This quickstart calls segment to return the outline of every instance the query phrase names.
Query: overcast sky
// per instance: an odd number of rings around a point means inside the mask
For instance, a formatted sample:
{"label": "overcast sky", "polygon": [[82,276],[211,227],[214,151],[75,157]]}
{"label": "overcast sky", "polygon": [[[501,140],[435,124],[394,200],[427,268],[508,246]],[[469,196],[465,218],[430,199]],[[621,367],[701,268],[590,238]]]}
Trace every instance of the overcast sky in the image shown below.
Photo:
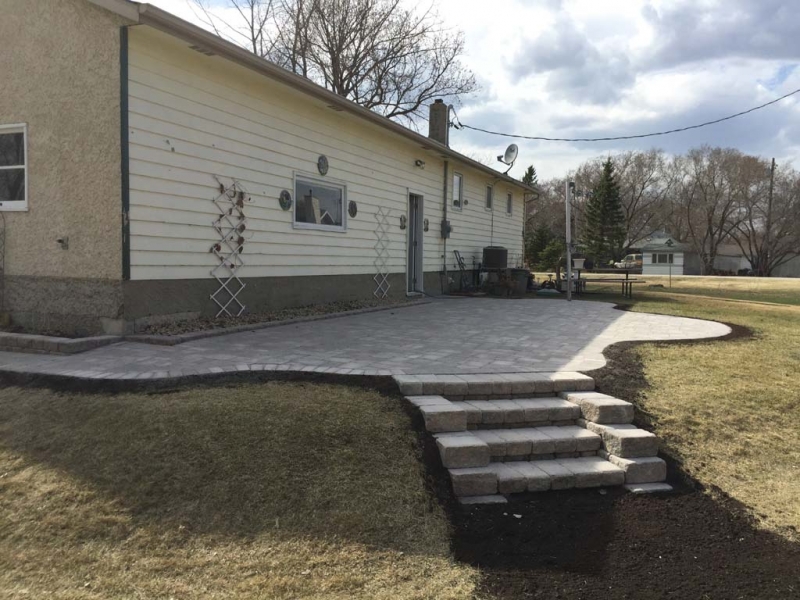
{"label": "overcast sky", "polygon": [[[685,126],[725,116],[768,101],[800,87],[800,8],[795,0],[434,0],[445,23],[466,33],[465,65],[473,71],[482,89],[463,99],[456,112],[463,123],[491,130],[550,137],[597,137],[638,134]],[[658,147],[675,154],[704,143],[737,148],[742,151],[800,165],[800,94],[765,109],[729,122],[694,131],[638,141],[591,143],[560,143],[517,140],[521,157],[511,174],[520,177],[526,166],[533,163],[542,179],[563,175],[586,159],[620,150]],[[484,161],[493,161],[512,140],[466,130],[451,132],[451,145],[457,150]],[[154,4],[197,23],[188,0],[149,0]],[[222,6],[225,0],[211,0]]]}

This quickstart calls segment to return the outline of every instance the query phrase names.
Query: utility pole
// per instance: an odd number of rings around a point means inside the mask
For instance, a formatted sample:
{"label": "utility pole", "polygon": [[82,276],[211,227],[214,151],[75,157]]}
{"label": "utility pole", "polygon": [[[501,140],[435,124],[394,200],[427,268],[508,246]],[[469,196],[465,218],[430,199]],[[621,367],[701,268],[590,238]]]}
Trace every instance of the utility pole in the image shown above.
{"label": "utility pole", "polygon": [[572,272],[571,257],[572,247],[571,224],[571,193],[575,186],[574,182],[567,181],[565,187],[566,233],[566,273],[567,295],[567,300],[571,302],[572,296]]}
{"label": "utility pole", "polygon": [[774,193],[774,179],[776,164],[774,157],[771,162],[769,195],[768,198],[768,206],[766,224],[766,229],[764,239],[764,247],[759,258],[759,275],[763,276],[767,276],[767,269],[769,261],[770,241],[770,237],[772,221],[773,193]]}

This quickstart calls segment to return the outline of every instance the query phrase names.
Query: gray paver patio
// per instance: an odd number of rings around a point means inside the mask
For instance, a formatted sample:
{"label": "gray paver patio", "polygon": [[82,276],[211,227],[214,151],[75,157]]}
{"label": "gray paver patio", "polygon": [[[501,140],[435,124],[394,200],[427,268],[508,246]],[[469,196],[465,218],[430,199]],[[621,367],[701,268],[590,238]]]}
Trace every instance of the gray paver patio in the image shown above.
{"label": "gray paver patio", "polygon": [[606,346],[620,341],[697,339],[724,336],[731,330],[721,323],[684,318],[620,311],[605,303],[578,301],[570,303],[557,300],[510,300],[475,298],[440,299],[429,304],[226,335],[169,347],[123,342],[76,355],[60,356],[0,352],[0,370],[102,379],[149,379],[246,370],[280,370],[326,372],[359,375],[496,373],[571,371],[590,371],[606,364],[601,353]]}

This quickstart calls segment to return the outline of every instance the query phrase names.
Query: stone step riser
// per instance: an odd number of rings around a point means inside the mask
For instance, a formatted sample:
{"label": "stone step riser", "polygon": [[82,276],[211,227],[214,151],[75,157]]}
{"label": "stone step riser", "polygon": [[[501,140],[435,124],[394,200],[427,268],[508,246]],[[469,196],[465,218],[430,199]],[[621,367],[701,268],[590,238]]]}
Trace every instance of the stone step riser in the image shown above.
{"label": "stone step riser", "polygon": [[530,428],[544,426],[556,426],[560,427],[569,426],[578,426],[579,419],[568,419],[570,420],[548,421],[525,421],[517,423],[504,423],[500,425],[495,424],[473,423],[467,423],[467,431],[489,430],[501,428],[506,429],[511,429]]}
{"label": "stone step riser", "polygon": [[518,395],[529,397],[533,394],[544,394],[551,395],[566,391],[590,391],[594,389],[594,380],[590,377],[576,372],[559,372],[555,373],[523,373],[472,375],[399,375],[394,377],[402,393],[407,396],[438,395],[455,398],[474,397],[490,397],[494,396],[506,398]]}
{"label": "stone step riser", "polygon": [[416,376],[398,382],[405,392],[418,391],[407,399],[421,411],[427,430],[435,436],[443,465],[449,470],[455,496],[471,503],[502,501],[503,494],[623,484],[630,488],[658,491],[670,488],[661,483],[666,479],[666,463],[658,457],[658,440],[653,434],[633,426],[634,408],[632,404],[594,391],[594,380],[583,375],[558,373],[476,376]]}
{"label": "stone step riser", "polygon": [[634,416],[634,408],[631,403],[603,394],[595,392],[561,392],[560,397],[578,406],[585,421],[601,424],[629,424],[633,422]]}
{"label": "stone step riser", "polygon": [[623,485],[626,478],[622,469],[600,458],[595,457],[531,462],[494,464],[478,468],[450,469],[450,475],[455,495],[459,497],[474,497],[565,489]]}
{"label": "stone step riser", "polygon": [[507,429],[435,434],[443,466],[450,468],[484,467],[491,462],[520,461],[586,456],[597,453],[603,446],[600,436],[577,426],[569,427],[551,427],[524,429]]}

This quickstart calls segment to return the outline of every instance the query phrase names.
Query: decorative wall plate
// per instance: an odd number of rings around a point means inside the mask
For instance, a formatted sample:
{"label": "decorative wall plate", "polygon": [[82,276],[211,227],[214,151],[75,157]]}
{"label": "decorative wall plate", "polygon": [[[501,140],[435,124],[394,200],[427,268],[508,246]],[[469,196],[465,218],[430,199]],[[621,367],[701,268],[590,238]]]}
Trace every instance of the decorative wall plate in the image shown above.
{"label": "decorative wall plate", "polygon": [[287,211],[292,207],[292,198],[291,193],[287,190],[282,190],[279,197],[279,203],[282,210]]}
{"label": "decorative wall plate", "polygon": [[318,163],[317,164],[319,173],[322,175],[326,175],[328,173],[329,165],[328,158],[324,155],[320,155],[318,159]]}

